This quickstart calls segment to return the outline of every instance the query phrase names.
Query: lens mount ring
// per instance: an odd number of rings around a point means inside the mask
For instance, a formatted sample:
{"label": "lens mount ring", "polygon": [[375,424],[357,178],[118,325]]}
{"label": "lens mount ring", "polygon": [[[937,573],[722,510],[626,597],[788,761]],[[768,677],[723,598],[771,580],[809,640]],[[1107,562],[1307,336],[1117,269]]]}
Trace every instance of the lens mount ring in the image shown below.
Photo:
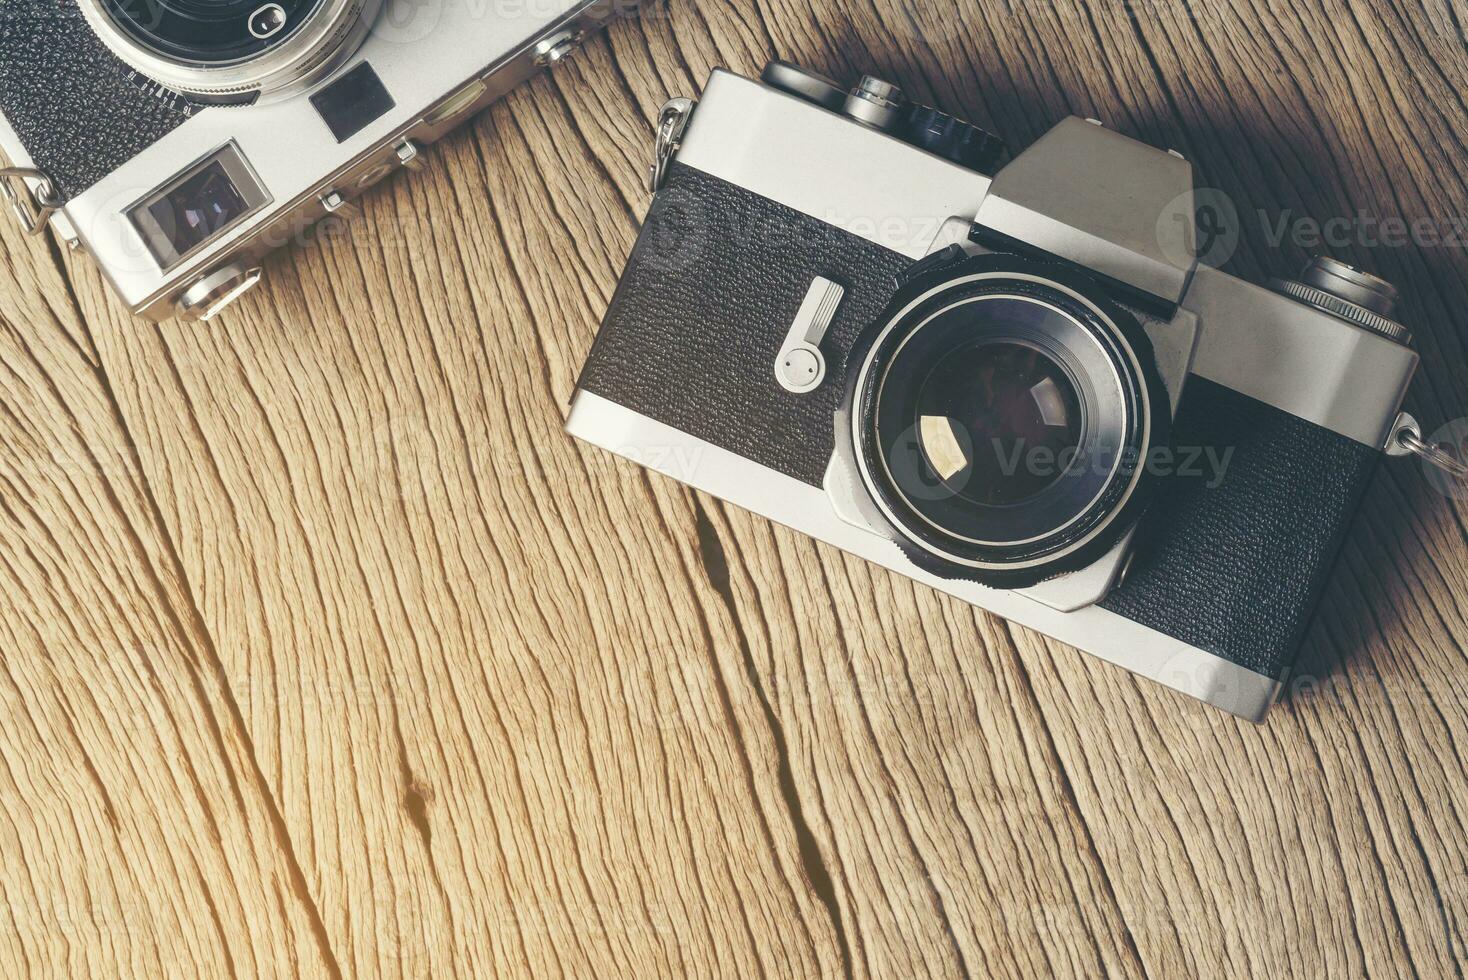
{"label": "lens mount ring", "polygon": [[[77,0],[85,18],[105,46],[124,63],[168,89],[206,102],[271,102],[299,93],[325,77],[362,44],[380,12],[385,0],[310,0],[296,24],[264,37],[249,26],[239,40],[259,49],[245,56],[216,60],[204,51],[188,53],[166,50],[162,39],[150,44],[143,29],[132,28],[119,21],[118,0]],[[261,0],[255,7],[280,7]]]}
{"label": "lens mount ring", "polygon": [[[1054,263],[998,254],[981,256],[921,277],[904,286],[852,351],[845,407],[857,476],[899,545],[918,565],[945,577],[962,577],[998,587],[1019,588],[1091,564],[1112,547],[1146,506],[1155,482],[1145,463],[1153,447],[1167,444],[1171,411],[1148,337],[1134,316],[1108,299],[1094,281],[1077,270]],[[1036,409],[1028,397],[1041,390],[1059,420],[1043,422],[1073,453],[1049,482],[995,467],[977,440],[992,433],[995,457],[1003,457],[1001,446],[1022,447],[994,416],[1015,351],[1031,373],[1008,379],[1023,412]],[[929,452],[927,425],[935,420],[953,465],[945,473],[979,485],[976,491],[951,486]],[[920,406],[946,406],[929,416]],[[956,447],[973,433],[973,440],[962,452]],[[950,427],[959,438],[942,435]]]}

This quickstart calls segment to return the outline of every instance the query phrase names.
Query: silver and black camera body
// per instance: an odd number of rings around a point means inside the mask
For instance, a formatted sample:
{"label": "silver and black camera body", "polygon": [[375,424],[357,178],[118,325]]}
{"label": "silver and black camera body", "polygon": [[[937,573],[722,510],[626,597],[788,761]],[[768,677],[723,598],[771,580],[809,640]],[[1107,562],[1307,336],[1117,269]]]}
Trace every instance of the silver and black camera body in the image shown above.
{"label": "silver and black camera body", "polygon": [[1385,282],[1328,258],[1315,261],[1299,279],[1255,286],[1196,261],[1192,167],[1179,154],[1146,146],[1092,121],[1067,118],[1001,168],[999,140],[868,77],[853,90],[779,61],[754,80],[716,70],[699,101],[676,99],[663,108],[651,181],[657,193],[579,382],[567,425],[573,435],[1246,718],[1261,720],[1281,690],[1347,525],[1378,458],[1417,429],[1399,408],[1418,361],[1393,313],[1397,292]]}
{"label": "silver and black camera body", "polygon": [[502,4],[455,0],[6,0],[0,12],[0,148],[11,165],[0,176],[0,188],[26,227],[36,233],[50,223],[71,247],[87,249],[134,312],[159,320],[174,314],[205,320],[258,281],[262,257],[326,215],[349,213],[354,197],[395,170],[422,166],[424,148],[532,73],[565,57],[616,11],[616,0],[547,0]]}

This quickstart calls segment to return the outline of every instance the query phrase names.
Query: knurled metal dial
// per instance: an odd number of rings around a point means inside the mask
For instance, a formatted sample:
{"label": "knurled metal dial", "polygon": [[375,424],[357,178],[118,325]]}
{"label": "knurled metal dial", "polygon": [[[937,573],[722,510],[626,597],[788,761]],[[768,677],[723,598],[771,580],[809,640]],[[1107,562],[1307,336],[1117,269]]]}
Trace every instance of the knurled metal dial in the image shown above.
{"label": "knurled metal dial", "polygon": [[930,106],[912,103],[908,108],[905,137],[914,145],[983,174],[990,176],[997,172],[999,161],[1008,150],[1002,139],[980,128]]}
{"label": "knurled metal dial", "polygon": [[1398,300],[1397,290],[1386,281],[1337,260],[1322,256],[1313,259],[1296,280],[1276,280],[1271,284],[1275,290],[1291,298],[1404,345],[1411,342],[1411,331],[1391,317]]}
{"label": "knurled metal dial", "polygon": [[1276,288],[1287,296],[1316,307],[1364,328],[1369,329],[1399,343],[1408,343],[1411,338],[1410,331],[1400,323],[1319,289],[1297,281],[1287,280],[1276,283]]}

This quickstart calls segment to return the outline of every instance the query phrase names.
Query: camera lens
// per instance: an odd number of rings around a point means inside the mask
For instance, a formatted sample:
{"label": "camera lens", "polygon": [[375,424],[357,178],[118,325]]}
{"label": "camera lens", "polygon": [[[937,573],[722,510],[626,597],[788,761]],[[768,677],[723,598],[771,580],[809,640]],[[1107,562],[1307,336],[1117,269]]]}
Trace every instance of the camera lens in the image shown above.
{"label": "camera lens", "polygon": [[362,45],[386,0],[75,0],[96,35],[113,54],[139,74],[168,90],[208,104],[248,105],[282,99],[307,91],[337,70]]}
{"label": "camera lens", "polygon": [[[916,395],[917,442],[926,468],[952,494],[978,506],[1004,506],[1030,500],[1062,478],[1062,461],[1073,459],[1081,441],[1083,413],[1078,392],[1063,366],[1034,345],[1017,341],[979,341],[940,357]],[[1049,462],[1037,466],[1035,456]]]}
{"label": "camera lens", "polygon": [[1005,587],[1019,587],[1088,564],[1103,555],[1133,522],[1151,486],[1144,462],[1151,447],[1166,441],[1170,411],[1146,334],[1132,315],[1114,304],[1087,277],[1052,264],[1009,257],[984,257],[920,280],[900,291],[888,315],[857,347],[858,374],[852,396],[853,438],[863,482],[909,552],[934,569]]}
{"label": "camera lens", "polygon": [[259,55],[287,39],[322,5],[323,0],[135,0],[104,0],[104,6],[117,25],[135,40],[162,56],[203,65],[229,64]]}

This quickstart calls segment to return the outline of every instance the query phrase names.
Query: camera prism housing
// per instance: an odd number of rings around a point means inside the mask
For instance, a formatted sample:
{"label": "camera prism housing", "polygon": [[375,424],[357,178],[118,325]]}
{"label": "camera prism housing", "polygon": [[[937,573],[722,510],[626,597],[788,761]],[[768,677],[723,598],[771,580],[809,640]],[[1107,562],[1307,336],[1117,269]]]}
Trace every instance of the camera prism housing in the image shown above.
{"label": "camera prism housing", "polygon": [[152,318],[208,319],[260,280],[260,260],[328,215],[349,216],[356,196],[397,170],[423,167],[425,148],[539,69],[557,63],[619,11],[616,0],[556,0],[498,5],[444,0],[225,0],[203,4],[187,0],[8,0],[0,14],[0,147],[11,166],[0,186],[22,223],[36,232],[49,223],[72,248],[88,250],[132,312]]}
{"label": "camera prism housing", "polygon": [[715,70],[698,102],[676,99],[663,110],[652,178],[657,194],[579,380],[566,428],[577,437],[1252,721],[1261,721],[1281,690],[1360,496],[1392,435],[1418,359],[1393,315],[1395,289],[1342,263],[1319,259],[1298,279],[1259,287],[1197,262],[1192,167],[1178,154],[1149,147],[1090,120],[1065,119],[1003,167],[999,140],[869,77],[851,89],[778,61],[757,80]]}

